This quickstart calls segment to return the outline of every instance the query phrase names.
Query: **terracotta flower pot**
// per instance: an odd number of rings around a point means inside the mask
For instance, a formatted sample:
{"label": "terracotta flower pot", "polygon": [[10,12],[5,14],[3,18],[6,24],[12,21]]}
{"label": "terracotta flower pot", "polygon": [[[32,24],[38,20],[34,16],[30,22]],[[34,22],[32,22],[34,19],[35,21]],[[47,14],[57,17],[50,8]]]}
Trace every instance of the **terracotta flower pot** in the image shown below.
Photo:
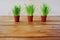
{"label": "terracotta flower pot", "polygon": [[33,20],[33,16],[28,16],[28,22],[32,22]]}
{"label": "terracotta flower pot", "polygon": [[46,22],[46,20],[47,16],[41,16],[41,22]]}
{"label": "terracotta flower pot", "polygon": [[19,20],[20,16],[14,16],[14,18],[15,22],[19,22]]}

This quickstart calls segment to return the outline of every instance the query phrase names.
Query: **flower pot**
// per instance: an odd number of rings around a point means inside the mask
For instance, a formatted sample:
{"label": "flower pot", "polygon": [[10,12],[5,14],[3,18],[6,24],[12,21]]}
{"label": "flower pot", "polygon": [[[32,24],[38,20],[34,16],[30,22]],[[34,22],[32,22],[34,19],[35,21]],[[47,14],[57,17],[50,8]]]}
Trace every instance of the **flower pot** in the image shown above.
{"label": "flower pot", "polygon": [[20,16],[14,16],[14,18],[15,22],[19,22],[19,20]]}
{"label": "flower pot", "polygon": [[46,20],[47,16],[41,16],[41,22],[46,22]]}
{"label": "flower pot", "polygon": [[28,22],[32,22],[33,20],[33,16],[28,16]]}

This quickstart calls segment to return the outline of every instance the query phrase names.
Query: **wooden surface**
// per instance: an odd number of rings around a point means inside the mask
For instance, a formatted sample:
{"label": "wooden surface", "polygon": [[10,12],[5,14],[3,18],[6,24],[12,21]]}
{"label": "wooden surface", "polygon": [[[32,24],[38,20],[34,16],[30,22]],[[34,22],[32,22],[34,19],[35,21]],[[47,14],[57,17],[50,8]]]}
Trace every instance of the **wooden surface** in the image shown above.
{"label": "wooden surface", "polygon": [[53,39],[58,40],[60,40],[60,17],[58,16],[54,17],[56,16],[52,17],[54,16],[50,17],[47,17],[47,22],[44,22],[44,23],[39,20],[41,20],[40,17],[36,17],[38,16],[34,17],[33,21],[34,20],[33,22],[28,23],[27,21],[27,17],[22,17],[20,18],[20,22],[19,23],[15,23],[13,17],[10,17],[6,16],[8,17],[3,16],[5,17],[0,17],[0,40],[55,40]]}

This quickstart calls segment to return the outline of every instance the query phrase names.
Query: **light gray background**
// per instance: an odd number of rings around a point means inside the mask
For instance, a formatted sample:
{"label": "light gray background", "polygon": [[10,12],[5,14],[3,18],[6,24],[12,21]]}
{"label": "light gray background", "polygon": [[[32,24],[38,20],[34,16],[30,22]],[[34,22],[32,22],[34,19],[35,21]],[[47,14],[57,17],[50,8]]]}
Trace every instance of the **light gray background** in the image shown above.
{"label": "light gray background", "polygon": [[12,11],[13,6],[16,5],[21,5],[22,9],[21,14],[21,16],[26,16],[27,14],[25,11],[25,5],[33,4],[36,8],[35,9],[34,16],[40,16],[40,12],[41,14],[40,10],[40,6],[44,3],[46,3],[50,6],[51,10],[48,16],[60,16],[60,0],[0,0],[0,16],[13,16]]}

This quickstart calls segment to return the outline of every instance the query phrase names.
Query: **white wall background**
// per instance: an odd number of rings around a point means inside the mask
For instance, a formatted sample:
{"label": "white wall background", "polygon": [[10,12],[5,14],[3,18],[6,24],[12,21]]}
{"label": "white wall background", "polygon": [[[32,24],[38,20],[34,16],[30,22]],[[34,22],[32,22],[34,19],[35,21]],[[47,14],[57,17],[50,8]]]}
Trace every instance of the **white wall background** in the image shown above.
{"label": "white wall background", "polygon": [[0,16],[13,16],[12,11],[13,6],[16,5],[21,5],[22,9],[21,14],[21,16],[26,16],[28,14],[25,12],[25,8],[24,8],[26,3],[26,5],[32,4],[36,7],[35,11],[34,16],[40,16],[40,12],[41,14],[40,10],[40,6],[44,3],[46,3],[50,6],[51,10],[49,14],[49,16],[60,16],[60,0],[0,0]]}

